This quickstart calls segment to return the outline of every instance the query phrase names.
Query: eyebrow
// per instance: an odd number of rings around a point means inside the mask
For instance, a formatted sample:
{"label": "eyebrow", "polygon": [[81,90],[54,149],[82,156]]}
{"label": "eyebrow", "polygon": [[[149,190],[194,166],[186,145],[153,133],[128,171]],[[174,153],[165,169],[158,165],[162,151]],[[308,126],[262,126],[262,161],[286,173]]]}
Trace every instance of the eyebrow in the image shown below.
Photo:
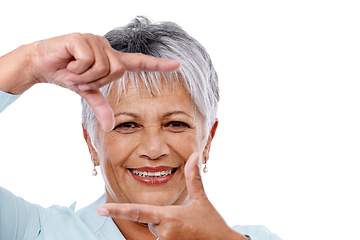
{"label": "eyebrow", "polygon": [[179,114],[183,114],[191,118],[192,118],[194,117],[189,114],[183,111],[172,111],[174,112],[169,112],[164,114],[162,117],[164,118],[169,117],[173,115]]}
{"label": "eyebrow", "polygon": [[[173,111],[171,112],[166,113],[161,117],[166,118],[172,116],[172,115],[183,114],[191,118],[192,118],[194,117],[189,114],[183,111]],[[125,115],[130,116],[135,118],[139,118],[140,117],[136,114],[131,112],[119,112],[114,115],[114,117],[117,117],[121,115]]]}
{"label": "eyebrow", "polygon": [[136,114],[131,112],[120,112],[118,113],[117,113],[113,116],[116,117],[117,117],[121,115],[126,115],[136,118],[140,117]]}

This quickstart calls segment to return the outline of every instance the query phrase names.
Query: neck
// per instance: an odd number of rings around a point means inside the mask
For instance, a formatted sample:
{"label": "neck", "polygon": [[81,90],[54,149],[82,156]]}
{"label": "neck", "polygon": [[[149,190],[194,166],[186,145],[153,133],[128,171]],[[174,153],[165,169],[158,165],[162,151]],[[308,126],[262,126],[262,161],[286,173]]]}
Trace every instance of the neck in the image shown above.
{"label": "neck", "polygon": [[[147,224],[144,224],[127,220],[118,218],[113,218],[113,220],[116,225],[126,240],[140,240],[138,239],[147,240],[155,240],[156,238],[151,232],[149,229]],[[106,190],[106,202],[109,203],[114,203],[113,199],[110,196]]]}
{"label": "neck", "polygon": [[156,238],[150,231],[147,224],[143,224],[134,222],[128,220],[120,219],[113,219],[113,220],[121,232],[125,239],[130,240],[136,240],[140,239],[145,240],[155,240]]}
{"label": "neck", "polygon": [[[147,240],[156,240],[156,238],[151,232],[147,224],[144,224],[127,220],[118,218],[113,218],[113,220],[116,225],[126,240],[140,240],[138,239]],[[173,205],[181,205],[185,204],[188,200],[188,198],[187,191],[185,191],[177,201],[172,204]],[[120,203],[118,202],[113,200],[110,195],[106,188],[106,202],[109,203]]]}

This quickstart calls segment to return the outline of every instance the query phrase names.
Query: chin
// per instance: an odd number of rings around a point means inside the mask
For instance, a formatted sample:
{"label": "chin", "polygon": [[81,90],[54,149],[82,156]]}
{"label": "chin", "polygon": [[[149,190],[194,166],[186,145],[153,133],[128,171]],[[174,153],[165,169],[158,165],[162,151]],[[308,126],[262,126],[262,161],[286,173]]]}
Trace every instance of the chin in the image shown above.
{"label": "chin", "polygon": [[137,196],[134,200],[136,201],[133,203],[144,204],[145,204],[157,206],[180,205],[181,205],[185,204],[187,197],[187,193],[186,196],[183,192],[181,193],[177,193],[171,194],[170,192],[164,191],[159,191],[157,192],[150,192],[142,193],[141,196]]}

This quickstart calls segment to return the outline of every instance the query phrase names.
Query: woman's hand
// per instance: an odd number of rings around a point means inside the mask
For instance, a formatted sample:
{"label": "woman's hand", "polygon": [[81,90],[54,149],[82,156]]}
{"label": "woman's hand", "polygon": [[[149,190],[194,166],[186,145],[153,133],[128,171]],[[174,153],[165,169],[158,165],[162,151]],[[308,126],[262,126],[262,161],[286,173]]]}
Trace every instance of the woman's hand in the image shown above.
{"label": "woman's hand", "polygon": [[137,204],[119,204],[113,203],[105,204],[99,207],[98,212],[100,215],[107,216],[114,218],[120,218],[142,223],[148,223],[151,231],[154,235],[162,240],[174,240],[217,239],[237,240],[248,239],[230,228],[208,200],[204,190],[201,178],[199,162],[199,155],[195,153],[190,156],[185,168],[185,174],[187,187],[189,195],[188,203],[186,205],[174,206],[156,206]]}
{"label": "woman's hand", "polygon": [[14,94],[19,94],[25,91],[33,85],[40,82],[52,83],[69,89],[76,92],[80,95],[88,102],[105,131],[106,130],[111,130],[114,124],[113,113],[111,108],[104,97],[98,89],[103,86],[123,76],[126,71],[138,72],[139,71],[155,71],[168,72],[176,70],[179,66],[179,62],[137,54],[122,53],[114,50],[105,38],[90,34],[83,34],[75,33],[36,42],[23,46],[0,58],[0,68],[4,69],[2,78],[0,80],[0,89]]}

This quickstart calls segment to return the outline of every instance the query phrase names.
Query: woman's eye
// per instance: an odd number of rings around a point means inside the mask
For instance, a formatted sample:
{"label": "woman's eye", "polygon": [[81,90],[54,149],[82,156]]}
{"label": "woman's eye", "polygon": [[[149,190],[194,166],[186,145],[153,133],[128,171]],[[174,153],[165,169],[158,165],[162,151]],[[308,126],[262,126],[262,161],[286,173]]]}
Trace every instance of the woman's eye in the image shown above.
{"label": "woman's eye", "polygon": [[183,122],[179,121],[172,121],[168,123],[167,122],[166,127],[169,127],[179,129],[185,128],[189,128],[191,127],[187,124]]}
{"label": "woman's eye", "polygon": [[133,122],[126,122],[122,123],[116,126],[115,129],[118,130],[126,131],[127,130],[132,130],[138,127],[139,127],[139,125]]}

